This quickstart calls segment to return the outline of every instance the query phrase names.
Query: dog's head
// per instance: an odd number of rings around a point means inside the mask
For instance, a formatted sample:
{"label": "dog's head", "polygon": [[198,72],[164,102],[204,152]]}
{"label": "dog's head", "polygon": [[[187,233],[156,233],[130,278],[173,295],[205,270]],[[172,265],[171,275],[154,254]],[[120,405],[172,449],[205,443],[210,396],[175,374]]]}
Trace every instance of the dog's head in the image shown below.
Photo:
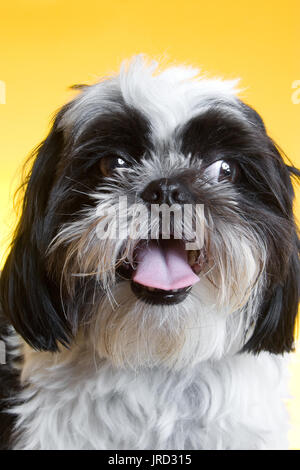
{"label": "dog's head", "polygon": [[279,150],[267,134],[262,120],[256,112],[236,97],[235,82],[197,78],[197,71],[182,67],[170,68],[160,73],[138,57],[116,76],[82,89],[80,94],[57,114],[50,134],[38,149],[26,189],[22,215],[1,279],[1,305],[16,329],[34,349],[56,351],[61,345],[68,346],[80,331],[101,357],[107,357],[116,365],[154,365],[160,363],[175,367],[243,350],[256,353],[263,350],[278,354],[291,351],[300,289],[299,244],[293,214],[293,191],[290,173],[298,174],[297,170],[285,164]]}

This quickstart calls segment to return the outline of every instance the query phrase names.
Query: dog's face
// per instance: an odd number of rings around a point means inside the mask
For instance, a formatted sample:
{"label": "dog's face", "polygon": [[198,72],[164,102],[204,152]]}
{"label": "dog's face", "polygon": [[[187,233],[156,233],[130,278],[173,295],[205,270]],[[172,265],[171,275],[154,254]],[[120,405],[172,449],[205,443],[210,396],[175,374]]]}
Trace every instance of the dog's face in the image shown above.
{"label": "dog's face", "polygon": [[291,350],[299,293],[299,274],[298,241],[293,215],[293,191],[289,173],[296,170],[286,166],[276,147],[268,136],[260,116],[235,96],[234,83],[193,78],[195,71],[183,68],[169,69],[157,75],[139,58],[118,76],[82,90],[81,94],[58,113],[50,134],[39,149],[27,187],[22,218],[1,281],[1,299],[3,308],[21,335],[35,348],[55,351],[59,342],[66,346],[81,329],[88,344],[92,344],[101,357],[107,357],[117,366],[163,365],[180,367],[206,359],[215,359],[242,349],[257,352],[261,350],[280,353]]}

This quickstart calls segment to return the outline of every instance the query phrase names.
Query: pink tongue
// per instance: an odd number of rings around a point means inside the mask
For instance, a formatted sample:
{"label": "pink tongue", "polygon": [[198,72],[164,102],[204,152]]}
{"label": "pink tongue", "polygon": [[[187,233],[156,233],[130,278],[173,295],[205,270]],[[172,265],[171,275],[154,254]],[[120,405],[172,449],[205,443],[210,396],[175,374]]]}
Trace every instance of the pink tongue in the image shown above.
{"label": "pink tongue", "polygon": [[160,240],[159,243],[152,241],[146,246],[140,249],[137,254],[137,267],[133,277],[133,281],[148,287],[159,288],[157,289],[168,290],[178,289],[190,286],[199,281],[199,277],[194,273],[187,261],[187,252],[184,247],[183,243],[179,240]]}

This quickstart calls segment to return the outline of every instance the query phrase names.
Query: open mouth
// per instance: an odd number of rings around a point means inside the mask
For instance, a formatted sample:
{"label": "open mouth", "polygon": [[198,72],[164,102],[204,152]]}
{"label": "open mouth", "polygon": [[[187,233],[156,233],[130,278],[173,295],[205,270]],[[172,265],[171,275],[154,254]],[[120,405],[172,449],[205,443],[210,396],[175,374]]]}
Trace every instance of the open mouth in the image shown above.
{"label": "open mouth", "polygon": [[147,243],[141,242],[137,245],[134,258],[134,269],[126,260],[122,265],[118,271],[121,276],[126,279],[131,280],[131,288],[135,295],[147,303],[154,304],[174,304],[182,302],[188,295],[191,290],[193,285],[199,281],[198,275],[201,270],[200,251],[196,250],[190,251],[186,251],[184,241],[175,239],[167,240],[158,239],[160,240],[151,240]]}

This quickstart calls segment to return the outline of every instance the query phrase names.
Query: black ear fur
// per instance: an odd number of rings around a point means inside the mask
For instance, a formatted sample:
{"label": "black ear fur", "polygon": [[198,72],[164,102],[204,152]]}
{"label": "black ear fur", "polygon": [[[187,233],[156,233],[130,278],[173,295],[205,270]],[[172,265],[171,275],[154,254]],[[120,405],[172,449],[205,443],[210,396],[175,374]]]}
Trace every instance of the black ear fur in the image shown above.
{"label": "black ear fur", "polygon": [[300,295],[300,266],[298,250],[295,250],[290,260],[287,276],[284,282],[272,288],[267,292],[256,322],[254,331],[251,338],[244,347],[243,350],[247,352],[259,353],[261,351],[266,351],[276,354],[294,351],[294,338],[297,314]]}
{"label": "black ear fur", "polygon": [[[286,214],[290,214],[289,217],[291,237],[291,253],[287,263],[287,268],[282,270],[286,273],[282,280],[274,285],[270,281],[270,287],[265,294],[252,336],[243,348],[243,351],[257,353],[261,351],[266,351],[276,354],[280,354],[293,351],[295,347],[294,340],[296,331],[297,319],[300,297],[300,241],[297,234],[297,230],[292,211],[293,205],[294,193],[290,178],[289,176],[300,177],[300,171],[293,166],[283,164],[285,179],[282,174],[282,181],[288,181],[286,189],[289,196],[289,204],[290,208],[286,210]],[[279,154],[277,147],[272,143],[274,150]],[[279,241],[278,249],[280,249],[280,239]]]}
{"label": "black ear fur", "polygon": [[71,336],[69,324],[61,311],[58,291],[57,287],[47,274],[45,266],[45,253],[47,248],[49,235],[47,227],[47,205],[52,186],[55,179],[57,166],[63,149],[63,136],[57,125],[60,115],[59,114],[49,135],[36,151],[36,158],[28,182],[23,203],[22,214],[12,245],[10,252],[0,278],[0,298],[2,309],[19,334],[35,349],[57,351],[59,342],[67,346]]}
{"label": "black ear fur", "polygon": [[[288,161],[290,161],[267,134],[262,118],[252,107],[241,102],[242,109],[249,122],[256,127],[268,142],[269,151],[273,158],[278,176],[276,187],[273,188],[280,203],[281,217],[289,224],[290,240],[276,240],[275,244],[277,251],[272,251],[271,256],[279,258],[278,253],[283,251],[283,247],[289,246],[289,256],[282,256],[281,275],[273,269],[267,270],[268,286],[256,320],[254,330],[251,337],[245,345],[243,351],[255,353],[266,351],[276,354],[291,352],[294,348],[294,339],[300,294],[300,262],[299,257],[300,245],[293,213],[293,206],[294,192],[290,176],[300,177],[300,171],[293,166],[284,164],[282,156]],[[271,259],[271,264],[277,265]]]}

